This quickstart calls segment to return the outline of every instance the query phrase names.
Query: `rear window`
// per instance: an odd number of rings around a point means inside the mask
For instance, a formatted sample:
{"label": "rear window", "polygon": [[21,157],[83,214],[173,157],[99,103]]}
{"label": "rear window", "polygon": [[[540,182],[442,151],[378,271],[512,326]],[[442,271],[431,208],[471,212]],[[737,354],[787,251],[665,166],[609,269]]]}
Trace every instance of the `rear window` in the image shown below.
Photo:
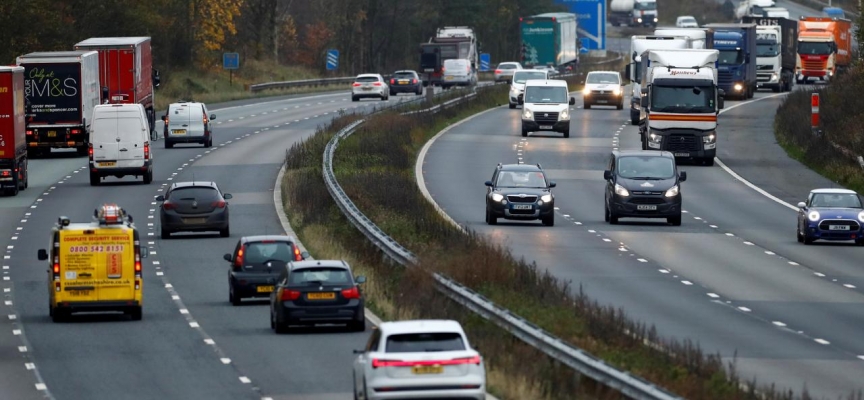
{"label": "rear window", "polygon": [[262,264],[268,261],[277,261],[288,262],[293,260],[293,247],[291,242],[283,242],[271,241],[269,242],[253,242],[245,244],[244,262],[252,264]]}
{"label": "rear window", "polygon": [[508,63],[506,64],[499,64],[498,69],[517,69],[517,65],[516,64]]}
{"label": "rear window", "polygon": [[208,187],[186,187],[180,188],[174,190],[169,193],[169,198],[176,201],[187,200],[194,200],[200,202],[208,202],[221,200],[221,197],[216,189]]}
{"label": "rear window", "polygon": [[438,333],[426,333],[400,334],[388,336],[386,344],[386,353],[426,352],[457,351],[465,350],[466,346],[462,338],[461,334],[453,332],[440,332]]}
{"label": "rear window", "polygon": [[407,72],[398,72],[394,74],[394,78],[399,79],[411,79],[415,78],[415,74]]}
{"label": "rear window", "polygon": [[377,77],[371,76],[366,76],[362,77],[358,77],[354,80],[357,82],[377,82],[379,81]]}
{"label": "rear window", "polygon": [[118,118],[101,118],[97,119],[93,122],[92,131],[101,133],[108,132],[114,132],[118,134],[125,133],[141,132],[145,130],[143,122],[140,118],[128,117],[120,117]]}
{"label": "rear window", "polygon": [[289,283],[293,285],[307,285],[311,284],[330,285],[341,285],[352,284],[353,282],[350,272],[342,268],[332,268],[322,267],[320,268],[308,268],[292,271],[290,275]]}
{"label": "rear window", "polygon": [[452,59],[450,60],[445,60],[444,64],[445,68],[458,68],[460,67],[465,68],[468,66],[468,62],[464,60],[460,60]]}

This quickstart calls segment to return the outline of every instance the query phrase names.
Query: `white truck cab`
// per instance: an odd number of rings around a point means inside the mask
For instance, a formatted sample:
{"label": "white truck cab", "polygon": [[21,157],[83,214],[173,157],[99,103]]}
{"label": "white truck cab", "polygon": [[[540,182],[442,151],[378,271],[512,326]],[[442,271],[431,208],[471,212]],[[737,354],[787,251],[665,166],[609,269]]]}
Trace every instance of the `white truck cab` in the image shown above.
{"label": "white truck cab", "polygon": [[569,96],[568,82],[561,80],[527,80],[524,87],[522,121],[522,136],[527,137],[529,132],[544,131],[562,132],[565,138],[569,138],[570,126],[570,111],[569,106],[575,104],[575,98]]}
{"label": "white truck cab", "polygon": [[631,82],[631,94],[630,117],[632,125],[638,125],[640,121],[640,111],[641,95],[639,83],[642,79],[640,75],[641,71],[641,56],[646,50],[661,49],[683,49],[692,48],[692,40],[686,36],[635,35],[631,37],[631,63],[627,65],[625,74]]}

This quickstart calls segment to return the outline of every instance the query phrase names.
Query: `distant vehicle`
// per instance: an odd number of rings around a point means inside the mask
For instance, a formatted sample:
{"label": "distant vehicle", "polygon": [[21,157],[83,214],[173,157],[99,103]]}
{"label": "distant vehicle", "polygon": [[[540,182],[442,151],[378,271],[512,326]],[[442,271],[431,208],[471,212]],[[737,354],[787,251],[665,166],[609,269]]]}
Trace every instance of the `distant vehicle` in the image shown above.
{"label": "distant vehicle", "polygon": [[402,70],[394,72],[389,85],[389,95],[396,95],[399,93],[412,93],[416,95],[422,95],[423,91],[423,83],[418,74],[412,70]]}
{"label": "distant vehicle", "polygon": [[95,186],[99,185],[103,177],[114,176],[119,178],[129,175],[143,178],[143,184],[150,184],[153,179],[153,155],[150,143],[150,131],[145,110],[141,104],[135,103],[127,104],[108,104],[98,105],[93,108],[89,148],[89,171],[90,185]]}
{"label": "distant vehicle", "polygon": [[274,290],[276,281],[284,269],[286,263],[294,261],[302,261],[310,255],[305,252],[301,252],[295,243],[295,239],[291,236],[273,235],[261,235],[259,236],[248,236],[240,238],[235,247],[233,253],[224,254],[223,258],[231,264],[228,274],[229,294],[229,300],[233,306],[240,305],[243,298],[252,298],[269,297]]}
{"label": "distant vehicle", "polygon": [[0,115],[4,116],[0,120],[0,188],[4,195],[14,196],[28,187],[28,167],[25,114],[25,99],[24,68],[15,66],[0,66]]}
{"label": "distant vehicle", "polygon": [[694,16],[679,16],[676,20],[676,27],[683,28],[697,28],[700,26]]}
{"label": "distant vehicle", "polygon": [[361,74],[357,76],[352,84],[352,101],[356,102],[362,98],[371,97],[376,97],[383,101],[389,100],[389,87],[382,76],[379,74]]}
{"label": "distant vehicle", "polygon": [[450,320],[414,320],[408,321],[384,322],[373,332],[364,349],[355,351],[357,356],[353,364],[353,386],[355,399],[370,400],[395,399],[447,399],[484,400],[486,396],[486,375],[484,361],[478,352],[472,348],[464,331],[458,322]]}
{"label": "distant vehicle", "polygon": [[526,17],[520,17],[521,59],[521,66],[533,66],[537,65],[552,66],[559,70],[574,66],[578,61],[579,55],[577,35],[577,29],[578,23],[576,14],[568,13],[547,13]]}
{"label": "distant vehicle", "polygon": [[752,98],[757,88],[758,81],[757,76],[757,33],[755,24],[738,24],[712,23],[703,26],[714,30],[713,49],[719,50],[719,56],[717,61],[718,79],[718,85],[725,93],[727,98],[735,97],[742,100]]}
{"label": "distant vehicle", "polygon": [[776,92],[791,91],[794,84],[796,63],[798,58],[797,50],[798,44],[798,21],[782,18],[758,17],[747,16],[743,19],[743,23],[753,23],[757,24],[756,32],[757,36],[757,84],[759,88],[769,88]]}
{"label": "distant vehicle", "polygon": [[637,125],[640,123],[641,103],[641,89],[640,84],[642,80],[641,74],[642,70],[641,65],[643,61],[640,56],[647,50],[664,49],[684,49],[692,47],[692,40],[686,36],[635,35],[631,37],[630,53],[628,53],[631,62],[627,64],[625,74],[631,82],[630,87],[631,96],[630,115],[631,125]]}
{"label": "distant vehicle", "polygon": [[365,330],[365,313],[364,299],[360,287],[367,279],[363,276],[354,277],[350,266],[343,260],[316,260],[314,261],[293,261],[281,266],[275,289],[270,296],[270,326],[278,333],[287,333],[292,325],[337,324],[346,324],[350,331],[361,332]]}
{"label": "distant vehicle", "polygon": [[478,43],[473,28],[466,26],[447,26],[437,29],[435,36],[429,39],[428,43],[421,43],[420,48],[420,67],[419,71],[424,85],[441,85],[443,80],[443,73],[444,61],[451,59],[466,59],[470,61],[472,68],[476,70],[478,66],[479,54],[477,49]]}
{"label": "distant vehicle", "polygon": [[685,37],[690,39],[688,48],[695,49],[710,49],[713,45],[713,30],[709,28],[692,27],[688,28],[672,27],[657,27],[652,35],[660,37],[676,37]]}
{"label": "distant vehicle", "polygon": [[516,108],[517,103],[519,105],[523,104],[523,98],[525,82],[529,80],[544,80],[548,78],[548,74],[546,71],[530,70],[519,70],[514,73],[509,94],[509,108],[512,109]]}
{"label": "distant vehicle", "polygon": [[73,313],[82,312],[117,311],[130,315],[132,320],[141,320],[143,295],[142,260],[148,256],[148,247],[142,244],[140,235],[127,212],[115,204],[105,204],[94,211],[92,222],[74,223],[68,218],[61,215],[51,231],[49,248],[37,250],[39,261],[48,261],[47,289],[49,296],[49,314],[54,322],[61,322]]}
{"label": "distant vehicle", "polygon": [[769,7],[762,9],[763,15],[770,18],[782,18],[789,19],[790,15],[789,11],[785,8],[779,7]]}
{"label": "distant vehicle", "polygon": [[615,106],[619,110],[623,109],[623,82],[619,72],[613,71],[590,71],[586,78],[583,90],[583,105],[584,109],[589,109],[594,105],[610,105]]}
{"label": "distant vehicle", "polygon": [[810,192],[806,202],[798,202],[797,241],[806,244],[811,244],[816,240],[840,241],[853,240],[859,246],[864,245],[864,208],[861,197],[855,191],[843,189],[815,189]]}
{"label": "distant vehicle", "polygon": [[228,200],[232,198],[231,194],[221,192],[215,182],[203,181],[195,181],[191,182],[175,182],[168,187],[166,194],[157,196],[155,201],[162,202],[160,209],[160,230],[162,239],[169,239],[171,234],[177,232],[195,232],[218,231],[221,237],[228,237],[230,232]]}
{"label": "distant vehicle", "polygon": [[559,72],[555,67],[549,66],[538,65],[531,68],[534,70],[538,70],[547,72],[548,76],[552,77],[553,76],[558,74]]}
{"label": "distant vehicle", "polygon": [[561,80],[528,80],[525,84],[523,99],[522,126],[522,136],[527,137],[529,132],[542,131],[551,131],[563,133],[564,138],[569,138],[570,132],[570,122],[571,118],[569,106],[575,104],[575,98],[569,96],[568,82]]}
{"label": "distant vehicle", "polygon": [[523,164],[498,164],[493,173],[492,179],[484,183],[487,187],[486,200],[486,223],[494,226],[499,218],[511,220],[539,220],[546,226],[554,226],[554,196],[551,190],[557,183],[548,180],[540,164],[533,165]]}
{"label": "distant vehicle", "polygon": [[472,67],[470,61],[466,59],[450,59],[444,61],[443,74],[443,79],[441,86],[444,90],[455,86],[474,86],[477,82],[477,78],[476,71]]}
{"label": "distant vehicle", "polygon": [[612,152],[607,165],[611,168],[603,172],[606,181],[605,200],[605,221],[616,225],[620,218],[666,218],[667,222],[675,226],[681,226],[682,198],[680,188],[680,183],[686,180],[686,171],[678,172],[674,155],[668,151],[618,150]]}
{"label": "distant vehicle", "polygon": [[504,82],[511,83],[513,75],[515,71],[523,69],[522,65],[517,62],[503,62],[499,63],[494,72],[494,82]]}
{"label": "distant vehicle", "polygon": [[657,0],[611,0],[607,17],[607,21],[614,26],[620,26],[624,25],[631,26],[647,26],[656,27],[658,21]]}
{"label": "distant vehicle", "polygon": [[216,114],[210,114],[205,104],[197,102],[179,102],[170,104],[166,112],[162,117],[164,124],[164,144],[165,148],[171,148],[177,143],[200,143],[205,147],[211,147],[213,139],[212,127],[210,121],[216,119]]}
{"label": "distant vehicle", "polygon": [[777,6],[776,5],[775,0],[742,0],[738,5],[735,11],[736,22],[742,19],[746,16],[765,16],[763,9]]}
{"label": "distant vehicle", "polygon": [[852,58],[852,46],[853,30],[851,21],[845,19],[821,17],[800,17],[798,31],[798,58],[796,66],[796,83],[808,83],[811,78],[818,78],[825,81],[829,80],[850,66]]}
{"label": "distant vehicle", "polygon": [[822,16],[832,18],[837,18],[846,19],[845,12],[842,8],[836,7],[823,7],[822,12]]}

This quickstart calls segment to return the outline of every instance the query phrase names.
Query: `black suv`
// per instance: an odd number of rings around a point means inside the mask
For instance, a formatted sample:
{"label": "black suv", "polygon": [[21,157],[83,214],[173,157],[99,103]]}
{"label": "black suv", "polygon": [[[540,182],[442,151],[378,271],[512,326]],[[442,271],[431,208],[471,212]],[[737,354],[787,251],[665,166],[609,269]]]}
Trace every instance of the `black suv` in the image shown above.
{"label": "black suv", "polygon": [[606,182],[605,199],[605,221],[616,224],[621,217],[640,218],[666,218],[668,223],[680,227],[682,202],[680,183],[686,180],[686,172],[678,172],[673,153],[665,151],[624,150],[622,151],[613,151],[604,172]]}
{"label": "black suv", "polygon": [[533,165],[521,164],[509,164],[503,165],[499,163],[494,172],[491,180],[484,183],[487,187],[486,202],[486,222],[490,225],[496,225],[498,218],[502,218],[514,220],[531,220],[540,219],[545,226],[554,226],[554,197],[550,189],[556,186],[556,182],[548,181],[540,164]]}

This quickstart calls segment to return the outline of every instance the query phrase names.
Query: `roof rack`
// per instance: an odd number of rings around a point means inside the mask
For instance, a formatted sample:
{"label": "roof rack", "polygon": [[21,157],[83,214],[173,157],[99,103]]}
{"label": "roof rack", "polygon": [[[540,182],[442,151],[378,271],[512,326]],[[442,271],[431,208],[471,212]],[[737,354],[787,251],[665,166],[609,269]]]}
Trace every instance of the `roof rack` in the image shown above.
{"label": "roof rack", "polygon": [[127,212],[116,204],[112,203],[107,203],[94,210],[94,219],[101,225],[120,225],[124,223],[131,226],[133,219]]}

